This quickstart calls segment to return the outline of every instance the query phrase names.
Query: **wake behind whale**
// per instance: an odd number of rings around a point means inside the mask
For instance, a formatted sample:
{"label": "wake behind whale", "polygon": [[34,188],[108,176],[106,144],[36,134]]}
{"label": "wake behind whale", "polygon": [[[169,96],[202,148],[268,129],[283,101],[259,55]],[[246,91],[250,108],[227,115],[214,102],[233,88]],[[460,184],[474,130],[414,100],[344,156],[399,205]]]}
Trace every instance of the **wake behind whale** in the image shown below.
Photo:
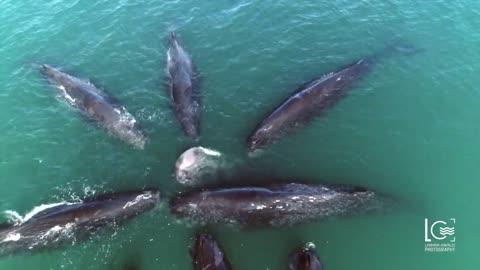
{"label": "wake behind whale", "polygon": [[21,252],[32,252],[56,248],[65,244],[74,242],[79,239],[83,239],[97,230],[110,224],[118,224],[133,218],[140,214],[152,209],[157,205],[160,199],[160,194],[158,190],[152,189],[148,189],[140,191],[106,194],[91,198],[87,198],[80,202],[64,202],[37,207],[32,211],[23,217],[17,214],[13,224],[2,224],[0,227],[0,256],[8,255]]}

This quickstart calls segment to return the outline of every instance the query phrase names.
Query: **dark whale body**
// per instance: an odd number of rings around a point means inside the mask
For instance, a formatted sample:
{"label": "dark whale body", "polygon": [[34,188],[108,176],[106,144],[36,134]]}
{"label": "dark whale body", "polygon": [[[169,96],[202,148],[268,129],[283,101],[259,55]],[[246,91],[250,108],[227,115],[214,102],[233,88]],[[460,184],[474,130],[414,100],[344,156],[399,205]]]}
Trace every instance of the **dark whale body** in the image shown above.
{"label": "dark whale body", "polygon": [[86,199],[82,202],[70,203],[64,203],[50,207],[35,214],[28,219],[17,224],[4,224],[0,230],[0,256],[8,255],[21,252],[32,252],[55,248],[60,246],[88,236],[100,228],[112,224],[119,224],[130,219],[155,207],[158,203],[160,199],[160,194],[158,190],[152,189],[147,189],[142,191],[130,192],[114,193]]}
{"label": "dark whale body", "polygon": [[324,269],[313,247],[306,246],[296,251],[290,256],[289,263],[289,270],[322,270]]}
{"label": "dark whale body", "polygon": [[411,52],[415,52],[413,48],[409,48],[409,44],[392,44],[379,52],[371,56],[357,60],[350,64],[333,72],[326,74],[319,78],[313,80],[304,84],[297,89],[293,95],[276,108],[263,120],[256,126],[247,139],[247,146],[250,151],[268,146],[284,134],[307,122],[341,100],[352,87],[354,83],[364,77],[378,61],[378,59],[387,55],[394,49],[403,49],[399,45],[405,46],[405,48]]}
{"label": "dark whale body", "polygon": [[67,100],[69,104],[77,108],[90,119],[107,129],[111,133],[117,137],[139,148],[144,148],[146,138],[136,120],[124,107],[114,102],[112,98],[89,82],[69,75],[47,65],[41,65],[42,73],[53,83],[57,86],[61,95]]}
{"label": "dark whale body", "polygon": [[183,131],[187,136],[193,139],[197,139],[199,135],[200,113],[201,115],[200,98],[197,75],[189,55],[177,40],[174,32],[171,32],[170,45],[167,54],[167,67],[166,69],[169,86],[170,95],[173,102],[173,105],[176,116]]}
{"label": "dark whale body", "polygon": [[172,213],[180,217],[187,218],[203,224],[221,223],[226,224],[236,224],[246,227],[282,226],[314,221],[327,217],[351,214],[376,209],[382,207],[382,202],[374,192],[360,188],[328,185],[314,184],[286,183],[257,187],[253,186],[215,189],[176,195],[171,201],[170,208]]}
{"label": "dark whale body", "polygon": [[193,262],[193,270],[232,270],[231,265],[224,253],[218,244],[215,240],[210,234],[204,233],[197,233],[194,244],[190,250],[190,254],[192,258]]}

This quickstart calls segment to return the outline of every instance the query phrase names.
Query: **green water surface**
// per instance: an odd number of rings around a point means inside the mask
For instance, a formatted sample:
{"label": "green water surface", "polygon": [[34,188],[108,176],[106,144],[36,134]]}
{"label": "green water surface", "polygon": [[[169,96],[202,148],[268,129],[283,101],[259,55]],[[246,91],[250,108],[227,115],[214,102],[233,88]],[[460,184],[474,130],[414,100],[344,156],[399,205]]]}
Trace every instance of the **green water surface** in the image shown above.
{"label": "green water surface", "polygon": [[[138,263],[144,270],[191,269],[188,247],[198,227],[177,220],[168,212],[168,197],[183,189],[173,178],[174,161],[189,146],[200,145],[221,151],[234,165],[235,174],[311,180],[363,186],[398,198],[405,207],[385,214],[339,218],[323,222],[279,229],[247,231],[217,226],[209,228],[224,248],[235,269],[287,269],[287,255],[304,241],[313,241],[325,268],[333,270],[477,269],[480,265],[478,229],[480,225],[479,207],[480,105],[480,32],[480,2],[473,0],[448,1],[378,0],[346,1],[227,0],[213,1],[134,1],[80,0],[74,1],[0,0],[0,211],[13,210],[23,214],[36,206],[104,192],[157,187],[163,192],[164,202],[160,207],[116,230],[101,230],[91,240],[46,253],[0,258],[0,269],[121,269],[126,261]],[[425,50],[415,55],[394,54],[383,60],[336,106],[321,117],[256,156],[248,157],[244,140],[258,121],[302,83],[380,50],[396,35]],[[86,121],[56,96],[35,67],[46,63],[93,82],[119,99],[143,126],[150,140],[145,150],[137,150]],[[171,111],[165,86],[166,36],[175,29],[199,70],[203,97],[202,134],[198,143],[190,141],[183,136]],[[424,248],[424,218],[433,220],[455,218],[456,251],[451,253],[425,253]]]}

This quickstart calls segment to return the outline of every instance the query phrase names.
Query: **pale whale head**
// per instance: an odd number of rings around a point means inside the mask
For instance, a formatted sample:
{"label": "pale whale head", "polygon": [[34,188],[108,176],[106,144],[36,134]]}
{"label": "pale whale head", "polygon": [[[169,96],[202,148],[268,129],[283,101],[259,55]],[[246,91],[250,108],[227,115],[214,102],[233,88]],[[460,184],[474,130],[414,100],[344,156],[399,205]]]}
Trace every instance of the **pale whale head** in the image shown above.
{"label": "pale whale head", "polygon": [[182,153],[176,162],[175,176],[177,181],[182,184],[187,185],[192,185],[196,183],[204,174],[210,171],[214,171],[219,164],[217,159],[222,155],[220,153],[214,150],[202,147],[193,147]]}

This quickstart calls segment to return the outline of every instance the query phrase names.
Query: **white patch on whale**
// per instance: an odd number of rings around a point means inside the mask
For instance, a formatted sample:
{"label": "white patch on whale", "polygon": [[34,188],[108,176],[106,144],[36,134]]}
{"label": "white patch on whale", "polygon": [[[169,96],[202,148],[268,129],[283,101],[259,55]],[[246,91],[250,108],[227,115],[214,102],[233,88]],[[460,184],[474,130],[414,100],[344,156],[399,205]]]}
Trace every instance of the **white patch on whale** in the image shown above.
{"label": "white patch on whale", "polygon": [[170,47],[167,51],[167,61],[170,62],[171,62],[172,58],[171,54],[171,50]]}
{"label": "white patch on whale", "polygon": [[15,242],[19,240],[20,240],[21,236],[21,234],[19,233],[9,233],[0,243],[7,242],[13,242],[11,241]]}
{"label": "white patch on whale", "polygon": [[141,131],[137,129],[135,125],[137,121],[123,106],[119,108],[114,108],[114,110],[117,114],[119,118],[112,125],[108,127],[112,133],[119,137],[123,140],[128,142],[140,149],[144,149],[146,143],[146,139],[144,135]]}
{"label": "white patch on whale", "polygon": [[256,207],[257,210],[261,210],[267,208],[267,206],[265,205],[260,205]]}
{"label": "white patch on whale", "polygon": [[76,100],[67,93],[66,88],[62,85],[58,85],[58,89],[60,89],[61,90],[63,95],[67,100],[67,101],[72,103],[73,104],[74,104]]}
{"label": "white patch on whale", "polygon": [[152,194],[150,193],[146,193],[144,194],[143,194],[136,196],[136,198],[132,201],[127,202],[123,207],[123,209],[125,209],[140,202],[140,201],[145,200],[152,198]]}
{"label": "white patch on whale", "polygon": [[74,227],[75,227],[75,223],[68,223],[63,226],[57,225],[51,228],[46,232],[42,235],[41,234],[40,239],[44,239],[56,236],[60,234],[64,234],[67,235],[72,232]]}

